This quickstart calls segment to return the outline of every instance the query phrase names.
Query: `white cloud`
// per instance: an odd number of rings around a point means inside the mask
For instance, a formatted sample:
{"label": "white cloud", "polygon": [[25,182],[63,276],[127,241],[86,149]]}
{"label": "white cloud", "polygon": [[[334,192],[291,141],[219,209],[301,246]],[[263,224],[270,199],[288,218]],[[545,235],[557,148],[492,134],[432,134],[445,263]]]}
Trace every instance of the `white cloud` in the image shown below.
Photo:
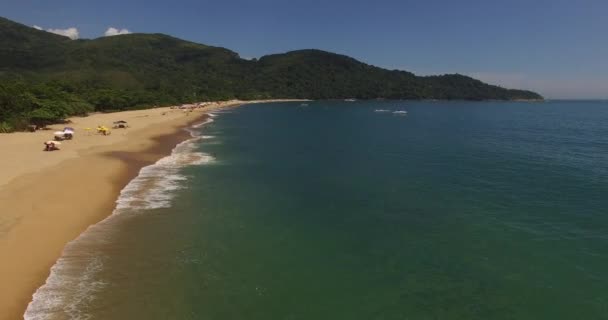
{"label": "white cloud", "polygon": [[38,30],[44,30],[39,26],[35,25],[32,27]]}
{"label": "white cloud", "polygon": [[104,36],[113,36],[117,35],[130,34],[131,32],[127,29],[120,29],[112,27],[110,27],[105,31]]}
{"label": "white cloud", "polygon": [[65,36],[73,40],[78,39],[79,37],[79,32],[77,28],[71,27],[72,28],[62,29],[47,29],[46,31],[60,35]]}

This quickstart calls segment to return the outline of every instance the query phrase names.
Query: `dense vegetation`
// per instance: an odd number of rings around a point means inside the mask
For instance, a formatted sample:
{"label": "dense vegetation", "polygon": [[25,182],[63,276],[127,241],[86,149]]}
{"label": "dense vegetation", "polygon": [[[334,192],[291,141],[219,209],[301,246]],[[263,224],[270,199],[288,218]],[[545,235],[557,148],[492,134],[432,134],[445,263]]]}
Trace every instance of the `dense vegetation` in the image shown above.
{"label": "dense vegetation", "polygon": [[317,50],[302,50],[262,57],[258,60],[241,59],[238,54],[226,49],[198,44],[159,34],[132,34],[88,40],[71,40],[65,37],[37,30],[0,17],[0,131],[19,129],[30,123],[42,124],[57,121],[67,116],[95,111],[121,110],[208,100],[282,98],[334,99],[350,98],[369,99],[380,98],[403,99],[468,99],[472,100],[495,99],[505,100],[520,99],[543,99],[537,94],[529,91],[504,89],[461,75],[451,75],[420,77],[405,71],[391,71],[365,64],[345,56]]}

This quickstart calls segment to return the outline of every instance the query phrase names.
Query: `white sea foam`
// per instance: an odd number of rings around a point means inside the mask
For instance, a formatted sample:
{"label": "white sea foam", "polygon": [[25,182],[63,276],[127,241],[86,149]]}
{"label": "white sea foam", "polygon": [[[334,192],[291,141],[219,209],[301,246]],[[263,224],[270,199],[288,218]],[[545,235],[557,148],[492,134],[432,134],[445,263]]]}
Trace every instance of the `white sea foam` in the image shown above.
{"label": "white sea foam", "polygon": [[190,129],[185,129],[189,132],[190,132],[193,137],[195,137],[199,135],[196,131],[193,130],[201,127],[205,125],[214,121],[213,118],[216,115],[212,116],[211,115],[211,114],[208,115],[211,116],[204,121],[200,123],[192,125]]}
{"label": "white sea foam", "polygon": [[[51,269],[51,274],[44,285],[36,291],[24,315],[24,319],[33,320],[39,320],[48,319],[55,315],[61,315],[69,319],[85,320],[91,318],[91,315],[87,314],[82,311],[85,306],[93,301],[95,294],[105,287],[106,283],[95,279],[95,275],[103,269],[103,257],[99,256],[77,257],[72,257],[64,255]],[[84,267],[73,267],[75,260],[79,263],[86,259]],[[66,247],[65,251],[69,252],[74,251]]]}
{"label": "white sea foam", "polygon": [[24,315],[25,320],[66,319],[86,320],[93,316],[83,313],[87,306],[94,301],[95,297],[107,284],[98,279],[98,273],[103,270],[105,257],[102,247],[109,242],[115,224],[133,214],[146,212],[147,210],[170,207],[176,191],[183,188],[183,181],[189,178],[180,172],[185,166],[203,165],[214,161],[214,157],[196,150],[198,140],[212,138],[212,136],[203,136],[195,129],[214,121],[210,117],[207,120],[188,129],[193,137],[177,145],[170,155],[149,166],[142,168],[137,176],[125,186],[116,202],[116,207],[111,215],[102,221],[90,227],[74,240],[67,244],[63,251],[62,255],[52,268],[46,283],[35,292]]}

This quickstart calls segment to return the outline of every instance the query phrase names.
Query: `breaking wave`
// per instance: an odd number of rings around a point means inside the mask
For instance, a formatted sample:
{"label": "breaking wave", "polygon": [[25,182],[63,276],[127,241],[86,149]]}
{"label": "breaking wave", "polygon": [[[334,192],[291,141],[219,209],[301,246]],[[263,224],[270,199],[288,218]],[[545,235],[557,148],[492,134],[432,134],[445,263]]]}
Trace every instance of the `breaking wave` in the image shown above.
{"label": "breaking wave", "polygon": [[206,120],[187,129],[193,137],[175,146],[171,154],[140,170],[139,174],[123,188],[116,202],[116,207],[111,215],[102,221],[91,226],[75,239],[66,245],[61,256],[52,268],[45,284],[36,291],[24,314],[25,320],[68,319],[83,320],[90,319],[91,315],[86,313],[98,293],[108,285],[97,276],[103,269],[104,263],[108,258],[103,249],[104,245],[110,243],[116,225],[131,215],[145,212],[147,210],[170,207],[177,190],[184,188],[184,181],[189,178],[181,173],[181,169],[188,166],[203,165],[214,161],[214,157],[196,150],[198,140],[214,138],[210,136],[202,136],[198,128],[213,121],[214,114]]}

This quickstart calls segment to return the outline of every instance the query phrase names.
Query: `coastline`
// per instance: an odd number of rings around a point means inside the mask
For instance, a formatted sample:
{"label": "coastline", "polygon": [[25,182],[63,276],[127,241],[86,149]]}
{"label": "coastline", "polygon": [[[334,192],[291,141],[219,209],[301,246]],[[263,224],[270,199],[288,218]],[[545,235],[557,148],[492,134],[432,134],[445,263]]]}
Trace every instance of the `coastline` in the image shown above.
{"label": "coastline", "polygon": [[[83,118],[73,118],[74,126],[78,129],[81,125],[114,118],[124,118],[138,127],[120,131],[116,130],[109,136],[90,135],[86,136],[76,136],[75,140],[64,144],[62,150],[49,153],[40,151],[39,145],[23,145],[31,149],[36,149],[34,154],[15,152],[1,161],[9,163],[16,160],[15,168],[0,162],[0,202],[3,208],[0,220],[0,280],[3,284],[0,288],[0,319],[20,319],[35,291],[45,283],[51,268],[61,255],[66,244],[77,237],[89,227],[101,221],[110,215],[116,206],[115,202],[123,188],[138,175],[140,169],[151,164],[168,155],[178,143],[191,138],[190,134],[184,129],[205,119],[208,113],[225,108],[260,102],[279,102],[273,101],[235,101],[223,102],[209,108],[195,109],[192,115],[181,110],[164,108],[95,115]],[[0,140],[0,146],[5,150],[11,150],[11,141],[21,138],[39,140],[39,136],[46,133],[19,133],[13,138]],[[75,144],[82,140],[81,146]]]}

